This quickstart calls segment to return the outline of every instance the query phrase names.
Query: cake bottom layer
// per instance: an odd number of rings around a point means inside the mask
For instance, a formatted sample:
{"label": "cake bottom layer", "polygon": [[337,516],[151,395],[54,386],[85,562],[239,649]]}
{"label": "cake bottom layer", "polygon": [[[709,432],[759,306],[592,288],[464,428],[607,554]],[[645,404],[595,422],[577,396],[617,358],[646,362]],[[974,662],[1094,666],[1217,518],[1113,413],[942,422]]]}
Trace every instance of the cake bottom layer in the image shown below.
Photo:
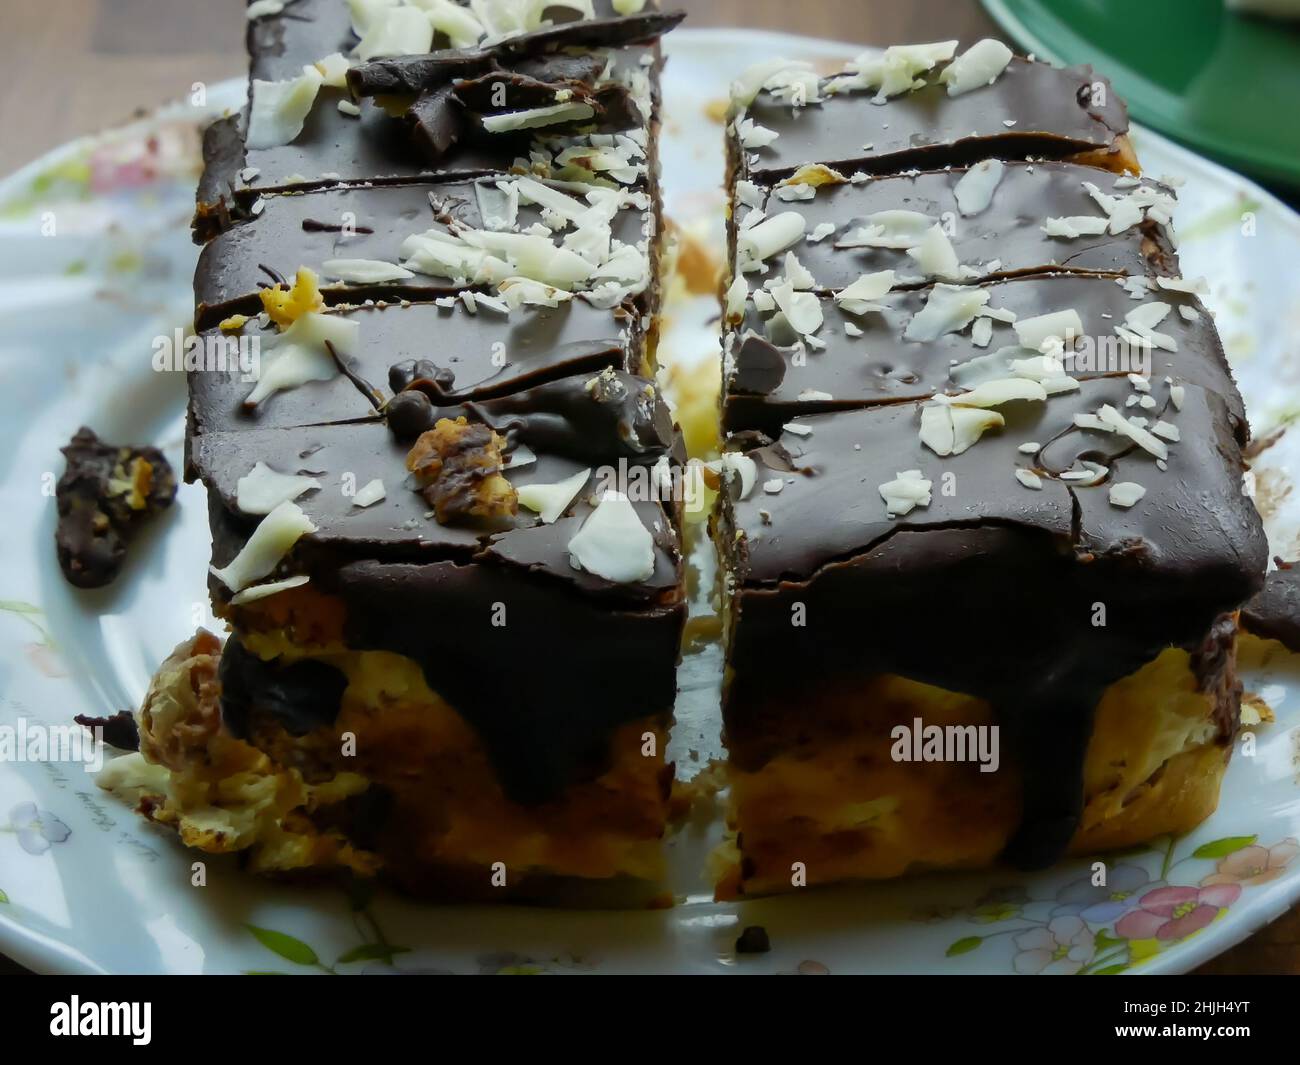
{"label": "cake bottom layer", "polygon": [[[762,720],[762,753],[753,758],[749,736],[730,734],[728,841],[713,855],[716,898],[723,900],[843,881],[884,879],[927,870],[981,868],[995,863],[1020,823],[1021,770],[1004,746],[995,772],[982,772],[978,760],[899,761],[895,758],[897,729],[936,726],[952,735],[975,736],[966,726],[987,727],[997,724],[992,707],[983,700],[892,675],[879,675],[867,683],[821,684],[796,706],[747,708],[746,717]],[[1214,811],[1238,718],[1240,694],[1231,660],[1211,690],[1200,690],[1189,652],[1172,647],[1134,673],[1109,686],[1099,704],[1084,766],[1083,814],[1069,852],[1090,854],[1127,847],[1166,834],[1188,832]]]}
{"label": "cake bottom layer", "polygon": [[608,737],[601,763],[556,798],[532,807],[508,799],[473,728],[429,687],[415,662],[388,652],[341,652],[295,660],[325,664],[346,680],[330,723],[304,729],[302,720],[278,722],[261,715],[233,732],[221,709],[222,682],[231,683],[217,638],[202,632],[179,646],[158,672],[138,717],[141,751],[108,764],[100,785],[131,800],[146,818],[174,828],[185,845],[213,854],[241,852],[253,872],[293,876],[342,870],[382,878],[415,895],[482,900],[552,899],[556,886],[570,879],[658,883],[663,873],[661,842],[668,816],[672,768],[663,758],[670,715],[623,724]]}

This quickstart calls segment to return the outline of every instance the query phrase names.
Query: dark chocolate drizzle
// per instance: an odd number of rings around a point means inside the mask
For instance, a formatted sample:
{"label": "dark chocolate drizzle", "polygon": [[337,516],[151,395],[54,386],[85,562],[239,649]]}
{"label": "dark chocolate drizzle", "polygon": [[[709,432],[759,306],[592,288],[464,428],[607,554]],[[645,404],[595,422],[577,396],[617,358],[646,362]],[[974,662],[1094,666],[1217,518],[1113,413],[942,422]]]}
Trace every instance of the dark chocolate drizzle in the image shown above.
{"label": "dark chocolate drizzle", "polygon": [[[746,115],[779,136],[770,146],[751,151],[741,148],[733,136],[729,141],[733,166],[738,176],[772,181],[814,160],[846,173],[893,174],[912,169],[938,170],[948,166],[966,166],[991,157],[1004,160],[1059,159],[1082,153],[1118,151],[1117,138],[1128,130],[1127,109],[1108,83],[1089,66],[1061,68],[1016,57],[991,84],[951,98],[937,78],[938,70],[928,75],[925,87],[873,105],[870,92],[841,93],[799,109],[765,91],[751,105]],[[1091,101],[1093,85],[1105,86],[1105,102],[1096,107]]]}
{"label": "dark chocolate drizzle", "polygon": [[[598,601],[542,574],[480,561],[468,565],[440,561],[417,565],[389,565],[368,561],[349,563],[337,571],[337,590],[347,607],[349,648],[391,650],[419,662],[429,685],[470,722],[484,743],[505,793],[514,801],[533,806],[556,797],[573,781],[597,776],[606,763],[608,735],[622,724],[648,717],[663,719],[670,713],[676,690],[676,665],[684,605],[644,606],[636,610]],[[492,627],[493,604],[505,606],[507,625]]]}
{"label": "dark chocolate drizzle", "polygon": [[[1086,381],[1078,392],[1000,408],[1008,423],[960,455],[939,459],[918,441],[919,407],[911,403],[801,418],[811,435],[784,434],[776,445],[751,449],[760,485],[776,474],[786,483],[774,496],[756,488],[744,502],[725,495],[719,541],[736,584],[724,718],[732,757],[742,768],[756,769],[773,756],[764,717],[804,701],[809,678],[828,679],[844,692],[880,673],[896,674],[989,700],[1024,773],[1023,819],[1005,858],[1028,869],[1057,860],[1077,828],[1082,801],[1082,769],[1095,707],[1106,687],[1137,670],[1169,646],[1187,649],[1202,689],[1215,694],[1221,736],[1231,736],[1235,714],[1231,659],[1232,610],[1260,584],[1266,546],[1257,513],[1238,488],[1243,464],[1222,397],[1187,384],[1182,411],[1170,415],[1183,433],[1162,473],[1147,454],[1073,425],[1073,415],[1109,402],[1121,409],[1132,387],[1123,377]],[[934,481],[932,504],[889,520],[877,489],[903,469],[919,469]],[[1075,486],[1052,476],[1078,458],[1101,454],[1111,470],[1107,481],[1094,487]],[[1131,478],[1146,486],[1147,495],[1128,511],[1108,503],[1108,484]],[[1043,479],[1042,490],[1029,491],[1011,476],[1016,468],[1034,468]],[[1017,451],[1024,440],[1046,441],[1037,458]],[[792,604],[804,603],[806,625],[790,625]],[[939,474],[955,476],[956,495],[942,494]],[[1105,625],[1093,624],[1097,603],[1105,606]]]}
{"label": "dark chocolate drizzle", "polygon": [[685,19],[685,12],[645,12],[637,15],[572,21],[509,37],[487,48],[440,51],[423,55],[379,59],[352,67],[347,74],[349,89],[357,96],[416,94],[440,86],[455,77],[472,77],[487,70],[495,63],[504,63],[513,58],[534,58],[547,52],[570,47],[603,48],[652,43]]}
{"label": "dark chocolate drizzle", "polygon": [[1264,639],[1277,640],[1292,652],[1300,652],[1300,567],[1295,563],[1276,559],[1277,568],[1268,574],[1262,590],[1243,607],[1241,613],[1241,624],[1245,631]]}
{"label": "dark chocolate drizzle", "polygon": [[230,637],[224,646],[218,672],[221,688],[222,722],[236,738],[247,739],[256,729],[257,723],[264,718],[274,720],[292,735],[301,737],[318,728],[334,724],[348,680],[339,669],[319,659],[309,659],[288,663],[275,659],[267,661],[247,651],[237,637]]}

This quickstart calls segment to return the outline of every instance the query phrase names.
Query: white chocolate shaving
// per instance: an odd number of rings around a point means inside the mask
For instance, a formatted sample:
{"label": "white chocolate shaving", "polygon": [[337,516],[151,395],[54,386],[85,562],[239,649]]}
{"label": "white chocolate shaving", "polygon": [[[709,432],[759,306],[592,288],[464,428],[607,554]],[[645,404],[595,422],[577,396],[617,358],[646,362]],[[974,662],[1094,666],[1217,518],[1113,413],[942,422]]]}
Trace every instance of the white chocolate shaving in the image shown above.
{"label": "white chocolate shaving", "polygon": [[766,147],[773,143],[779,136],[777,132],[758,124],[749,118],[743,118],[735,123],[735,132],[743,148],[756,149]]}
{"label": "white chocolate shaving", "polygon": [[[347,88],[346,75],[351,65],[347,59],[340,53],[336,52],[326,56],[312,64],[322,77],[322,84],[326,87],[341,89]],[[349,101],[339,101],[343,103]]]}
{"label": "white chocolate shaving", "polygon": [[1106,218],[1098,216],[1067,216],[1065,217],[1049,217],[1041,228],[1048,236],[1072,239],[1085,235],[1098,235],[1105,232],[1109,224]]}
{"label": "white chocolate shaving", "polygon": [[759,268],[763,262],[795,245],[804,235],[807,223],[803,215],[796,212],[786,212],[771,217],[737,236],[737,251],[740,270],[746,272]]}
{"label": "white chocolate shaving", "polygon": [[580,102],[557,104],[531,109],[487,115],[482,118],[482,126],[486,132],[496,134],[543,127],[568,122],[582,122],[594,117],[595,111],[591,105]]}
{"label": "white chocolate shaving", "polygon": [[568,509],[590,477],[592,469],[585,469],[560,482],[548,484],[536,484],[524,485],[517,488],[518,502],[523,506],[537,513],[544,524],[553,524]]}
{"label": "white chocolate shaving", "polygon": [[653,574],[655,566],[654,542],[627,496],[617,491],[607,491],[580,529],[567,544],[572,566],[615,583],[632,583],[646,580]]}
{"label": "white chocolate shaving", "polygon": [[924,477],[919,469],[897,472],[896,480],[880,485],[878,489],[886,504],[887,513],[891,517],[904,516],[918,506],[930,506],[932,482]]}
{"label": "white chocolate shaving", "polygon": [[1080,316],[1076,310],[1069,309],[1017,320],[1013,326],[1022,347],[1035,352],[1044,352],[1044,344],[1052,347],[1083,335],[1083,328]]}
{"label": "white chocolate shaving", "polygon": [[238,592],[271,573],[302,536],[316,531],[316,527],[295,503],[285,500],[264,517],[235,558],[224,568],[211,567],[211,572],[233,592]]}
{"label": "white chocolate shaving", "polygon": [[948,96],[957,96],[992,83],[999,77],[1009,64],[1013,54],[1005,44],[992,38],[986,38],[977,42],[950,63],[940,75],[939,81],[948,86]]}
{"label": "white chocolate shaving", "polygon": [[434,29],[428,16],[418,8],[399,6],[384,9],[373,16],[365,33],[355,49],[356,56],[363,61],[407,55],[423,54],[429,52],[433,43]]}
{"label": "white chocolate shaving", "polygon": [[486,229],[494,231],[505,231],[513,229],[517,223],[520,200],[520,187],[519,182],[481,180],[475,183],[476,201],[483,224]]}
{"label": "white chocolate shaving", "polygon": [[314,381],[330,380],[339,373],[338,367],[325,344],[330,344],[341,358],[354,352],[360,327],[356,320],[338,315],[310,312],[298,317],[287,330],[268,345],[269,355],[262,363],[256,386],[244,400],[244,406],[255,406],[270,395]]}
{"label": "white chocolate shaving", "polygon": [[900,209],[893,209],[873,213],[865,217],[862,224],[856,227],[835,243],[835,247],[845,249],[869,247],[905,250],[917,247],[923,240],[927,232],[935,223],[935,219],[919,212]]}
{"label": "white chocolate shaving", "polygon": [[875,301],[885,296],[892,288],[895,282],[895,272],[891,269],[861,276],[845,288],[834,294],[834,301],[844,311],[850,314],[861,315],[874,311],[882,311],[883,307]]}
{"label": "white chocolate shaving", "polygon": [[272,469],[264,462],[258,461],[249,472],[239,479],[236,486],[236,506],[243,513],[253,515],[267,515],[283,502],[295,500],[307,491],[321,488],[320,482],[313,477],[280,473]]}
{"label": "white chocolate shaving", "polygon": [[951,59],[955,53],[957,41],[949,41],[926,44],[889,46],[882,55],[864,53],[847,66],[846,73],[832,80],[827,87],[827,92],[834,93],[873,88],[877,90],[872,102],[882,103],[891,97],[922,87],[925,82],[918,77],[940,63]]}
{"label": "white chocolate shaving", "polygon": [[739,452],[724,452],[717,461],[705,464],[711,469],[727,478],[733,476],[739,481],[739,500],[748,499],[755,486],[757,477],[757,464],[748,456]]}
{"label": "white chocolate shaving", "polygon": [[378,260],[356,259],[336,259],[327,261],[322,264],[322,274],[326,277],[352,283],[366,284],[387,282],[406,279],[413,277],[413,272],[396,264]]}
{"label": "white chocolate shaving", "polygon": [[960,213],[965,216],[977,215],[986,209],[991,203],[993,195],[1005,172],[1005,166],[1000,160],[990,159],[979,163],[969,169],[958,181],[954,188],[954,194]]}
{"label": "white chocolate shaving", "polygon": [[352,498],[352,506],[360,508],[366,508],[386,499],[386,490],[382,479],[375,478],[356,491]]}
{"label": "white chocolate shaving", "polygon": [[958,280],[960,275],[960,264],[954,248],[941,224],[934,224],[923,236],[917,246],[908,250],[908,255],[915,260],[918,266],[927,278],[939,278],[945,280]]}
{"label": "white chocolate shaving", "polygon": [[313,67],[304,67],[302,75],[294,79],[276,82],[253,79],[246,144],[249,149],[267,149],[289,144],[300,134],[323,81],[321,73]]}
{"label": "white chocolate shaving", "polygon": [[923,407],[921,413],[920,439],[923,444],[941,456],[961,454],[975,444],[987,429],[1004,426],[1005,422],[1003,416],[994,411],[971,407],[955,407],[944,397],[936,397],[936,401]]}
{"label": "white chocolate shaving", "polygon": [[927,343],[932,342],[944,335],[962,330],[971,322],[990,299],[990,294],[986,289],[936,284],[928,296],[925,306],[909,322],[903,334],[905,340]]}
{"label": "white chocolate shaving", "polygon": [[412,0],[413,4],[424,11],[435,31],[447,35],[451,47],[458,49],[476,46],[486,34],[486,28],[470,11],[451,0]]}
{"label": "white chocolate shaving", "polygon": [[953,404],[965,407],[984,408],[994,407],[1017,400],[1038,401],[1045,401],[1048,395],[1042,385],[1036,381],[1020,377],[998,379],[983,382],[970,391],[951,398]]}
{"label": "white chocolate shaving", "polygon": [[310,578],[307,574],[291,576],[282,580],[251,586],[239,592],[232,597],[231,604],[237,606],[268,597],[309,583]]}
{"label": "white chocolate shaving", "polygon": [[1146,493],[1146,489],[1141,485],[1134,482],[1119,482],[1111,485],[1108,492],[1110,504],[1125,508],[1131,507],[1141,500]]}

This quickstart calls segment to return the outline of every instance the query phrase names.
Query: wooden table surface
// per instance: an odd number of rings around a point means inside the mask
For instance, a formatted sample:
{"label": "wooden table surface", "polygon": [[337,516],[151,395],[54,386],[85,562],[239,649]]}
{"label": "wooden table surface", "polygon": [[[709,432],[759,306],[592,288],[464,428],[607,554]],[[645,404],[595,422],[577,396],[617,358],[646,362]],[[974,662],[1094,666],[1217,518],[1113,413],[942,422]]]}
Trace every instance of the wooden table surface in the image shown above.
{"label": "wooden table surface", "polygon": [[[213,83],[245,73],[243,2],[236,0],[5,0],[5,32],[0,35],[0,69],[7,71],[6,88],[0,91],[0,174],[5,174],[66,140],[110,125],[187,93],[194,82]],[[686,9],[692,26],[742,25],[873,44],[955,38],[967,43],[983,36],[1003,36],[975,0],[664,0],[664,6]],[[1300,907],[1199,971],[1216,973],[1300,973]],[[0,955],[0,975],[26,971]]]}

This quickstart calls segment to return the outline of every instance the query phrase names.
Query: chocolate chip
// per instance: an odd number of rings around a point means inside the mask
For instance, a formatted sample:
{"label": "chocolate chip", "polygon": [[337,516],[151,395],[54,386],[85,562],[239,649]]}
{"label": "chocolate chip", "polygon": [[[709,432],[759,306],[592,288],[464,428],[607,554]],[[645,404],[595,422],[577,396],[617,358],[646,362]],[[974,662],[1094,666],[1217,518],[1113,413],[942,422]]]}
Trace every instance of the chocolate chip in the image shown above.
{"label": "chocolate chip", "polygon": [[759,335],[751,333],[743,341],[736,355],[736,370],[731,390],[736,393],[759,395],[768,395],[776,391],[783,382],[786,369],[785,358],[778,347]]}
{"label": "chocolate chip", "polygon": [[431,429],[435,421],[432,403],[427,395],[420,390],[400,392],[389,401],[384,411],[389,429],[395,438],[401,441],[413,440],[426,430]]}
{"label": "chocolate chip", "polygon": [[135,751],[139,749],[139,732],[134,716],[130,710],[123,710],[111,716],[98,717],[86,715],[78,715],[74,717],[75,722],[91,730],[98,728],[102,729],[102,739],[104,743],[122,750]]}

